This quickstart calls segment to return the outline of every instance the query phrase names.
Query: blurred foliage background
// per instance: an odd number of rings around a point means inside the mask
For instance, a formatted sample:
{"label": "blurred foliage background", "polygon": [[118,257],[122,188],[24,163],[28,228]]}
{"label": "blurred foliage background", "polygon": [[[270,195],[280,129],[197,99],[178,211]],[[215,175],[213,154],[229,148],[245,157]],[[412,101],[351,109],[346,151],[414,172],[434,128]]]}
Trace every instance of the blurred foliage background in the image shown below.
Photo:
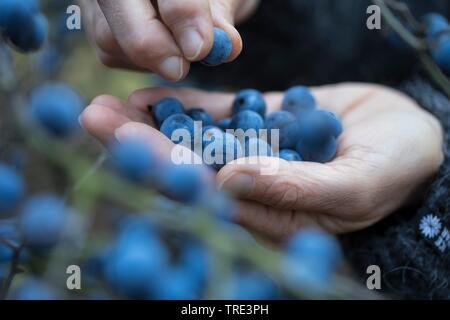
{"label": "blurred foliage background", "polygon": [[[83,97],[88,101],[98,95],[103,94],[111,94],[123,99],[127,98],[130,93],[139,88],[150,86],[156,81],[150,73],[142,73],[118,69],[113,69],[103,66],[97,58],[95,51],[90,45],[84,31],[84,25],[80,31],[67,29],[65,23],[69,16],[66,12],[68,6],[77,2],[68,0],[42,0],[42,8],[49,20],[49,39],[43,48],[30,56],[19,53],[15,53],[19,71],[23,78],[30,72],[40,74],[36,80],[33,76],[33,82],[41,82],[47,80],[61,80],[78,89]],[[29,87],[39,83],[28,83]],[[36,66],[41,66],[37,71]]]}

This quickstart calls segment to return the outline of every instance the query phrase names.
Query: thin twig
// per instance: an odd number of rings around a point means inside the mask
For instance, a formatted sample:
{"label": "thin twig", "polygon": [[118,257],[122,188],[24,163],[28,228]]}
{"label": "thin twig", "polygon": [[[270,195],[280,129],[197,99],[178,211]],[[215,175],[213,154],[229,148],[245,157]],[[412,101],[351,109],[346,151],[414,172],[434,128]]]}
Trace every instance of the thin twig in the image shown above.
{"label": "thin twig", "polygon": [[385,0],[388,6],[399,12],[400,15],[407,21],[410,26],[412,26],[415,31],[422,31],[422,27],[421,23],[417,21],[407,5],[405,3],[394,0]]}
{"label": "thin twig", "polygon": [[425,69],[435,83],[443,90],[446,95],[450,98],[450,81],[437,65],[433,61],[428,54],[423,53],[419,53],[419,57]]}
{"label": "thin twig", "polygon": [[66,191],[64,198],[66,200],[69,198],[72,193],[74,193],[81,188],[86,181],[104,164],[107,158],[106,153],[102,153],[97,159],[94,163],[85,174],[80,177],[74,184],[74,186]]}
{"label": "thin twig", "polygon": [[22,245],[21,245],[13,252],[13,256],[11,261],[10,268],[8,275],[4,282],[3,286],[0,292],[0,300],[6,300],[11,287],[12,282],[16,274],[22,270],[19,267],[20,257],[22,249]]}
{"label": "thin twig", "polygon": [[6,238],[0,236],[0,243],[2,243],[12,250],[15,250],[19,247],[13,243],[13,242]]}
{"label": "thin twig", "polygon": [[426,50],[427,46],[425,42],[419,39],[409,32],[409,30],[403,26],[403,25],[396,17],[383,0],[373,0],[373,2],[381,8],[381,13],[384,18],[389,25],[413,48],[417,50]]}
{"label": "thin twig", "polygon": [[426,71],[435,83],[436,85],[440,87],[443,92],[450,98],[450,81],[446,76],[431,58],[429,55],[429,47],[426,41],[418,38],[414,35],[400,23],[384,0],[373,0],[373,2],[381,7],[381,13],[386,21],[397,34],[413,48],[417,51],[419,57]]}

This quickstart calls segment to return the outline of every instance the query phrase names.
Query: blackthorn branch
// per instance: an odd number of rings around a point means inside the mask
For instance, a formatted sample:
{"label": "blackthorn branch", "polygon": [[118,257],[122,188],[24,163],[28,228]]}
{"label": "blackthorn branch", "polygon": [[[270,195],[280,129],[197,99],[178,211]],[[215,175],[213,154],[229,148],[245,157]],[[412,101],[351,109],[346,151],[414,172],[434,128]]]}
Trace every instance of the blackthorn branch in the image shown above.
{"label": "blackthorn branch", "polygon": [[[381,8],[381,13],[388,24],[408,45],[415,49],[425,69],[433,80],[443,91],[450,98],[450,81],[429,55],[429,45],[423,40],[418,38],[414,35],[403,25],[390,8],[401,10],[404,14],[405,10],[405,6],[401,5],[396,1],[374,0],[372,1]],[[413,26],[418,26],[419,24],[415,19],[414,21]],[[412,14],[407,14],[410,20],[412,19]]]}

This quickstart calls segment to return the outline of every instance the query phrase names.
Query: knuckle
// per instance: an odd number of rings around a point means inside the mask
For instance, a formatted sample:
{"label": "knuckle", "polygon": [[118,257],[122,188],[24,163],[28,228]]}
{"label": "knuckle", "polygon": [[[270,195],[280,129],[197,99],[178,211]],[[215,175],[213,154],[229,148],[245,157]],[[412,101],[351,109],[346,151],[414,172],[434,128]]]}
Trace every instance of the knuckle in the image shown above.
{"label": "knuckle", "polygon": [[220,0],[215,4],[220,8],[222,12],[231,12],[234,8],[236,5],[237,4],[231,1]]}
{"label": "knuckle", "polygon": [[292,178],[286,175],[281,175],[272,180],[265,185],[263,194],[263,198],[267,199],[270,206],[278,208],[285,210],[292,210],[298,207],[299,199],[301,193],[298,185]]}
{"label": "knuckle", "polygon": [[198,14],[200,7],[199,9],[198,1],[188,2],[190,1],[166,1],[162,9],[161,7],[166,23],[171,25],[181,23],[183,20],[194,17]]}
{"label": "knuckle", "polygon": [[133,92],[129,95],[127,100],[131,105],[136,106],[140,106],[144,107],[144,106],[152,103],[153,99],[154,99],[152,95],[146,94],[146,89],[138,89]]}
{"label": "knuckle", "polygon": [[229,21],[233,21],[235,19],[234,18],[233,14],[236,13],[237,7],[237,3],[232,1],[222,0],[213,3],[213,15],[222,17]]}
{"label": "knuckle", "polygon": [[299,181],[299,179],[286,173],[260,180],[253,196],[255,199],[264,199],[264,202],[271,207],[277,208],[283,210],[303,210],[326,214],[332,216],[340,216],[350,220],[354,219],[357,220],[379,211],[378,204],[383,202],[383,198],[377,190],[372,186],[363,181],[349,181],[336,177],[322,180],[310,179],[305,177]]}
{"label": "knuckle", "polygon": [[134,91],[128,96],[128,102],[135,105],[137,103],[135,102],[140,102],[141,98],[143,95],[143,89],[138,89]]}
{"label": "knuckle", "polygon": [[143,34],[138,36],[134,38],[129,47],[131,59],[139,64],[144,66],[148,61],[152,62],[160,60],[164,57],[164,51],[165,35],[157,34]]}

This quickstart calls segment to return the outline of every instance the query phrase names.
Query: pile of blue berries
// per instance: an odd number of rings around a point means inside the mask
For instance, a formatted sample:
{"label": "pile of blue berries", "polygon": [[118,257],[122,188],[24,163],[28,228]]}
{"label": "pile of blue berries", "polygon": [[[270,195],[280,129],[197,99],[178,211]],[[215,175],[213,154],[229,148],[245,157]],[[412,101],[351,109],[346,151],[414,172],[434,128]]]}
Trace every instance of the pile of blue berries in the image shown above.
{"label": "pile of blue berries", "polygon": [[26,52],[36,50],[42,46],[47,36],[47,21],[44,15],[40,12],[39,5],[39,0],[2,0],[0,3],[0,32],[3,37],[7,39],[16,47],[21,50]]}
{"label": "pile of blue berries", "polygon": [[[199,150],[205,163],[219,171],[227,162],[243,157],[260,156],[276,156],[289,161],[308,161],[324,163],[330,161],[335,157],[337,150],[337,139],[343,131],[340,119],[332,112],[318,108],[314,97],[307,87],[295,86],[286,91],[280,110],[266,115],[267,106],[264,97],[259,91],[252,89],[243,90],[237,93],[232,106],[232,117],[214,122],[211,115],[201,108],[197,108],[186,110],[180,101],[172,97],[164,98],[151,107],[151,111],[156,124],[160,127],[161,132],[174,142],[191,149],[198,154]],[[200,125],[197,131],[196,124]]]}

